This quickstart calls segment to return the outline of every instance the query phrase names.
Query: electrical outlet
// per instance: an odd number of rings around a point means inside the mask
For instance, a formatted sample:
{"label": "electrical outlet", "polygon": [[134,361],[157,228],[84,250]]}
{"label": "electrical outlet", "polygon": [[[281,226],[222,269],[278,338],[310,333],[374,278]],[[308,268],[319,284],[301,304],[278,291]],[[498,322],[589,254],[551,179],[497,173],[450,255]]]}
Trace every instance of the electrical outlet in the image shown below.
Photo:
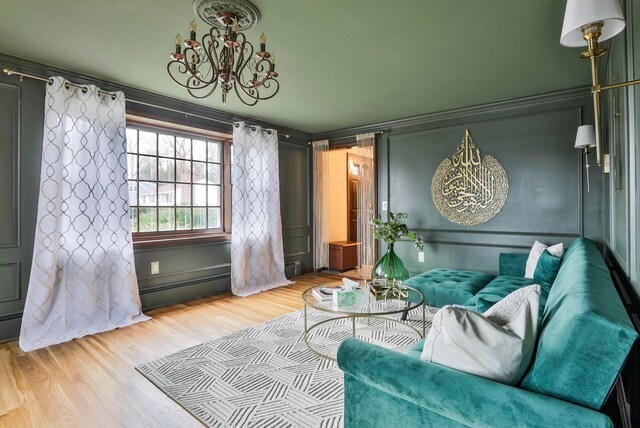
{"label": "electrical outlet", "polygon": [[159,261],[153,261],[155,262],[151,262],[151,273],[152,275],[159,274]]}
{"label": "electrical outlet", "polygon": [[387,211],[388,209],[388,202],[386,201],[382,201],[382,211]]}
{"label": "electrical outlet", "polygon": [[424,253],[425,252],[421,251],[419,252],[418,253],[418,262],[423,263],[424,263]]}

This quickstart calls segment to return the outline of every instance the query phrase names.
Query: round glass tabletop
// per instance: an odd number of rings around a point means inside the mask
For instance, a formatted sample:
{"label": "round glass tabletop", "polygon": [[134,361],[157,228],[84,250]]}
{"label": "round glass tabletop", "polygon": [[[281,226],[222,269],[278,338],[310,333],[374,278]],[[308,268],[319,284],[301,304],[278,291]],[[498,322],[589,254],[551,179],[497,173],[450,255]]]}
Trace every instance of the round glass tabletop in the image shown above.
{"label": "round glass tabletop", "polygon": [[400,313],[417,308],[424,304],[424,297],[420,291],[408,286],[404,286],[399,287],[400,293],[386,298],[375,299],[368,289],[360,287],[357,292],[365,294],[366,292],[366,297],[361,298],[367,303],[350,306],[344,306],[338,307],[334,304],[333,299],[323,300],[315,296],[322,295],[321,289],[331,288],[336,291],[337,287],[317,286],[312,287],[306,290],[302,294],[302,298],[306,305],[317,310],[332,313],[348,315],[384,315]]}

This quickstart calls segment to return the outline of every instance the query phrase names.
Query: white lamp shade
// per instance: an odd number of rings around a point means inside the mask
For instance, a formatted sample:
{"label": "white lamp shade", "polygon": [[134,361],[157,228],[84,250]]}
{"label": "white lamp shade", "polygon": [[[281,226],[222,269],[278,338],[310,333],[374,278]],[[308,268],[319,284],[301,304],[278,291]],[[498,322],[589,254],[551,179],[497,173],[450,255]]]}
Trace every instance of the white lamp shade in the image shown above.
{"label": "white lamp shade", "polygon": [[621,32],[625,27],[625,21],[621,9],[617,0],[567,0],[561,37],[560,42],[563,46],[570,47],[578,47],[587,45],[586,39],[584,40],[581,28],[588,24],[600,21],[604,23],[599,41],[605,41]]}
{"label": "white lamp shade", "polygon": [[582,149],[586,147],[593,147],[596,145],[595,138],[595,131],[593,125],[584,125],[578,127],[575,143],[575,148]]}

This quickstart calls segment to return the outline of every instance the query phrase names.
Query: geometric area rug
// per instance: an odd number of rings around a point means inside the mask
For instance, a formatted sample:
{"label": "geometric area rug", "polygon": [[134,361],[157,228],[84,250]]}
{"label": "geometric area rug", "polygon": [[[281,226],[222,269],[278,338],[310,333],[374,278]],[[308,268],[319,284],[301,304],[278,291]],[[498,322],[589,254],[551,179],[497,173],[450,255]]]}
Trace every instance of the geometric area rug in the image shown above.
{"label": "geometric area rug", "polygon": [[[207,426],[219,428],[314,428],[339,428],[343,426],[343,375],[335,362],[319,357],[309,350],[303,339],[303,311],[299,310],[263,323],[138,366],[137,370],[176,402]],[[358,322],[356,330],[359,339],[401,351],[407,349],[418,340],[415,333],[394,323],[376,319]],[[311,341],[318,344],[324,353],[334,354],[342,339],[351,335],[351,320],[338,320],[332,325],[312,330]],[[409,312],[408,323],[421,330],[422,314],[420,309]],[[321,321],[327,313],[313,311],[309,314],[311,322]],[[427,332],[436,308],[427,307]]]}

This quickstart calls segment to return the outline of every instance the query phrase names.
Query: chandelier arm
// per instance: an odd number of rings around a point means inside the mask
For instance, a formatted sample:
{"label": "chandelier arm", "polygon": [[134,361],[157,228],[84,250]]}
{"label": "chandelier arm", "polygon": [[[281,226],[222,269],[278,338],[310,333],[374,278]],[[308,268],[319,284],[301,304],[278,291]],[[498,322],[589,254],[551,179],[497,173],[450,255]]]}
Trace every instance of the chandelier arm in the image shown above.
{"label": "chandelier arm", "polygon": [[[211,68],[213,72],[212,79],[217,79],[220,69],[219,64],[217,58],[217,48],[219,44],[218,39],[220,36],[219,30],[215,28],[211,28],[209,32],[202,37],[202,45],[204,49],[207,59],[207,61],[211,64]],[[215,29],[216,34],[213,33]]]}
{"label": "chandelier arm", "polygon": [[[203,78],[205,76],[200,70],[201,67],[207,67],[203,64],[209,64],[211,66],[207,60],[207,62],[203,61],[202,56],[196,49],[190,47],[186,47],[184,51],[185,58],[186,64],[186,74],[188,74],[189,80],[193,80],[193,83],[197,85],[202,84],[207,85],[212,84],[215,79],[215,75],[210,79]],[[191,56],[191,62],[187,59]]]}
{"label": "chandelier arm", "polygon": [[[212,86],[207,86],[199,88],[195,88],[189,87],[187,89],[188,93],[193,97],[197,99],[203,99],[209,97],[216,89],[218,85],[218,81],[216,80],[210,85]],[[210,87],[210,90],[203,95],[200,95],[193,91],[201,91],[205,89],[209,89]]]}
{"label": "chandelier arm", "polygon": [[[244,94],[252,98],[258,100],[267,100],[272,98],[278,93],[279,89],[279,82],[272,78],[270,78],[263,81],[260,86],[252,87],[246,87],[241,84],[236,85],[236,92],[238,92],[237,87],[239,86]],[[270,95],[262,96],[260,94],[260,87],[270,89],[273,83],[274,85],[273,93],[270,93]]]}
{"label": "chandelier arm", "polygon": [[[241,86],[239,85],[234,85],[234,89],[237,96],[240,101],[244,104],[248,106],[253,106],[257,104],[257,103],[260,99],[253,96],[249,94],[247,94],[245,90],[239,91],[238,86]],[[243,93],[251,99],[253,101],[248,101],[245,99],[245,95],[243,95]]]}
{"label": "chandelier arm", "polygon": [[[177,73],[185,76],[187,72],[185,63],[181,61],[177,60],[171,60],[167,65],[167,70],[169,75],[174,82],[181,86],[185,88],[189,88],[188,83],[183,83],[176,78],[173,71],[172,72],[172,67],[175,68],[174,66],[178,67]],[[185,70],[181,70],[180,68],[181,67]]]}
{"label": "chandelier arm", "polygon": [[[270,61],[266,59],[261,59],[258,61],[253,60],[255,61],[253,68],[251,71],[252,74],[256,74],[256,80],[251,80],[250,84],[241,83],[247,89],[254,88],[258,88],[262,86],[267,82],[271,80],[276,80],[268,75],[271,70],[272,65]],[[247,60],[247,64],[251,59],[251,58]],[[265,70],[265,65],[267,66]]]}

